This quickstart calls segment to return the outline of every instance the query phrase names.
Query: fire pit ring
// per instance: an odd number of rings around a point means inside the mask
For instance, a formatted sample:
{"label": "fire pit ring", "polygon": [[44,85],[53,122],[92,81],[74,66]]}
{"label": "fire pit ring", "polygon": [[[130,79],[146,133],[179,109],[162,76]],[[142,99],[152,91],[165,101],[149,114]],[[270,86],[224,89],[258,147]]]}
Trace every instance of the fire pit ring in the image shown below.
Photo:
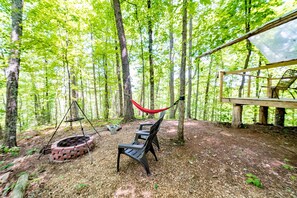
{"label": "fire pit ring", "polygon": [[94,148],[95,144],[93,136],[85,135],[87,136],[80,135],[76,135],[78,136],[70,136],[57,141],[51,145],[51,157],[53,161],[61,162],[72,159],[76,158],[89,152],[88,151],[88,150],[92,150]]}

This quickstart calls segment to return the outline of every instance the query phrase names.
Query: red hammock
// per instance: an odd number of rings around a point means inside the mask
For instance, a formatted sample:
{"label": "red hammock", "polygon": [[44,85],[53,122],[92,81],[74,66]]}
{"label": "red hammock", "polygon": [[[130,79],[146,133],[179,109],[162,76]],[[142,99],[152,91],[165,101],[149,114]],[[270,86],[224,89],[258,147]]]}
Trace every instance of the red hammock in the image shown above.
{"label": "red hammock", "polygon": [[151,114],[155,114],[166,110],[170,108],[171,106],[166,108],[158,109],[155,110],[147,109],[143,107],[139,104],[133,100],[131,98],[131,101],[134,105],[136,107],[140,110],[146,113]]}

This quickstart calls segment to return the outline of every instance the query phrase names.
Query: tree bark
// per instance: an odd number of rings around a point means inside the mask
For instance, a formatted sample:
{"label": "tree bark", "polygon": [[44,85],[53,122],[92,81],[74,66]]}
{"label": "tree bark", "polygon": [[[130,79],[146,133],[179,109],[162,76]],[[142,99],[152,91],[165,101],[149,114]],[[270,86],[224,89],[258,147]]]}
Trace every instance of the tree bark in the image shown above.
{"label": "tree bark", "polygon": [[115,17],[118,36],[118,37],[120,44],[121,53],[122,67],[123,82],[124,90],[124,122],[134,119],[134,111],[130,99],[132,99],[131,83],[131,79],[129,67],[128,52],[126,44],[126,39],[123,25],[122,18],[121,9],[119,0],[113,0],[113,5]]}
{"label": "tree bark", "polygon": [[20,64],[21,45],[22,27],[23,2],[24,0],[13,0],[11,6],[12,6],[11,17],[12,22],[11,41],[11,52],[10,56],[9,65],[7,69],[7,73],[6,100],[6,106],[5,129],[5,143],[8,147],[12,147],[17,146],[16,136],[17,122],[18,108],[17,104],[18,96],[18,84]]}
{"label": "tree bark", "polygon": [[211,59],[210,61],[208,74],[206,87],[205,92],[204,105],[203,116],[203,120],[207,120],[207,113],[208,107],[207,109],[208,104],[209,92],[210,81],[211,71],[213,59],[213,57],[211,54]]}
{"label": "tree bark", "polygon": [[45,79],[46,95],[46,113],[45,118],[47,119],[45,119],[47,124],[49,124],[51,121],[51,104],[49,94],[49,87],[48,72],[48,63],[46,59],[45,60]]}
{"label": "tree bark", "polygon": [[[183,20],[182,25],[183,23],[182,36],[182,56],[181,60],[180,77],[180,96],[184,96],[185,94],[185,74],[186,62],[186,58],[187,52],[186,54],[187,46],[187,0],[183,0]],[[185,108],[185,102],[186,101],[182,100],[180,101],[179,102],[179,120],[178,124],[177,141],[181,144],[183,144],[185,142],[184,137],[184,128]]]}
{"label": "tree bark", "polygon": [[108,82],[107,65],[107,58],[105,54],[103,58],[104,62],[104,68],[103,66],[104,72],[104,80],[105,78],[104,85],[104,119],[107,120],[108,120],[109,116],[109,99]]}
{"label": "tree bark", "polygon": [[[78,98],[78,94],[76,89],[77,85],[77,82],[75,74],[74,75],[73,73],[71,82],[72,84],[72,88],[71,90],[72,94],[72,98],[71,102],[72,104],[75,100],[76,102]],[[72,114],[73,118],[78,118],[78,106],[76,105],[72,105]]]}
{"label": "tree bark", "polygon": [[211,117],[211,121],[212,121],[216,120],[215,115],[216,114],[215,111],[217,107],[217,96],[216,92],[217,88],[217,82],[218,76],[216,76],[215,79],[213,90],[213,101],[212,106]]}
{"label": "tree bark", "polygon": [[80,69],[80,85],[82,96],[82,109],[84,113],[85,111],[85,94],[84,91],[85,93],[83,79],[82,69]]}
{"label": "tree bark", "polygon": [[187,118],[192,118],[191,113],[191,107],[192,89],[192,28],[193,30],[192,21],[193,20],[192,16],[190,16],[189,25],[189,47],[188,45],[189,51],[189,59],[188,64],[189,62],[188,69],[188,88],[187,111]]}
{"label": "tree bark", "polygon": [[[170,14],[171,18],[170,25],[169,35],[170,39],[169,58],[170,62],[170,72],[169,76],[170,80],[169,80],[170,98],[170,104],[173,104],[175,99],[174,86],[174,66],[173,49],[174,44],[173,29],[173,10],[171,10]],[[175,117],[175,112],[176,112],[174,108],[170,108],[170,116],[169,114],[170,119],[174,119]],[[172,2],[171,0],[171,4],[172,6]]]}
{"label": "tree bark", "polygon": [[116,69],[117,77],[118,87],[119,99],[119,103],[120,109],[119,116],[122,117],[123,115],[123,92],[122,88],[121,77],[120,64],[119,60],[118,45],[116,41],[115,45],[116,57]]}
{"label": "tree bark", "polygon": [[200,60],[197,64],[197,72],[196,85],[197,83],[196,87],[196,91],[195,104],[195,119],[197,119],[198,105],[199,107],[198,103],[199,89],[200,73]]}
{"label": "tree bark", "polygon": [[[151,13],[151,0],[147,0],[148,14],[149,12],[148,21],[148,27],[149,47],[148,45],[149,51],[149,61],[150,79],[150,109],[154,109],[154,100],[155,96],[154,91],[155,87],[154,82],[154,73],[153,56],[153,44],[152,33],[153,35],[152,28]],[[153,117],[152,113],[149,117]]]}
{"label": "tree bark", "polygon": [[95,108],[96,118],[99,119],[98,104],[97,91],[97,86],[96,81],[97,81],[96,77],[96,73],[94,53],[93,38],[93,34],[91,29],[91,44],[92,56],[92,60],[93,76],[93,85],[94,89],[95,103]]}
{"label": "tree bark", "polygon": [[[259,78],[256,78],[256,98],[259,98]],[[257,112],[257,106],[254,106],[254,118],[253,120],[255,124],[257,121],[257,115],[258,117]],[[261,76],[260,75],[261,70],[258,70],[257,73],[257,77]],[[260,67],[261,65],[261,59],[260,57],[258,66]]]}
{"label": "tree bark", "polygon": [[[250,30],[250,23],[251,5],[251,1],[253,0],[245,0],[245,14],[246,18],[245,25],[246,32],[247,34]],[[247,54],[245,61],[244,68],[245,70],[248,66],[251,54],[252,49],[251,48],[251,44],[249,40],[247,38],[246,42]],[[243,93],[242,94],[245,81],[245,72],[243,72],[242,81],[239,90],[238,97],[242,97]]]}

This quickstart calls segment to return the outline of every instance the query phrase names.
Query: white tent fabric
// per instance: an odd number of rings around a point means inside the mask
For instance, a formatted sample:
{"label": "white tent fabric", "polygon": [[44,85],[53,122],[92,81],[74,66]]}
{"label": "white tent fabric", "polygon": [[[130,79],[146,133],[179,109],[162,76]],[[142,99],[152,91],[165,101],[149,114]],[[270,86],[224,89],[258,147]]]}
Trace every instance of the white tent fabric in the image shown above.
{"label": "white tent fabric", "polygon": [[268,60],[271,63],[286,61],[294,59],[297,59],[297,19],[289,22],[269,30],[251,37],[249,39],[261,52]]}

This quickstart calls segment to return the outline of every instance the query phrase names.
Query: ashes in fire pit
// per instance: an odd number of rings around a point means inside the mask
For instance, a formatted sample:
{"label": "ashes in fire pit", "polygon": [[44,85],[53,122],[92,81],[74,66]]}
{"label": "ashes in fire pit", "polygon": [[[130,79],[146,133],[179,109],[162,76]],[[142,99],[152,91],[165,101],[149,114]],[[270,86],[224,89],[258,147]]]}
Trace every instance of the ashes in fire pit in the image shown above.
{"label": "ashes in fire pit", "polygon": [[56,142],[52,144],[51,149],[51,156],[53,161],[56,161],[61,162],[67,160],[76,158],[89,152],[88,151],[88,150],[92,150],[94,148],[95,144],[93,136],[87,136],[80,135],[78,136],[73,136],[67,137]]}

